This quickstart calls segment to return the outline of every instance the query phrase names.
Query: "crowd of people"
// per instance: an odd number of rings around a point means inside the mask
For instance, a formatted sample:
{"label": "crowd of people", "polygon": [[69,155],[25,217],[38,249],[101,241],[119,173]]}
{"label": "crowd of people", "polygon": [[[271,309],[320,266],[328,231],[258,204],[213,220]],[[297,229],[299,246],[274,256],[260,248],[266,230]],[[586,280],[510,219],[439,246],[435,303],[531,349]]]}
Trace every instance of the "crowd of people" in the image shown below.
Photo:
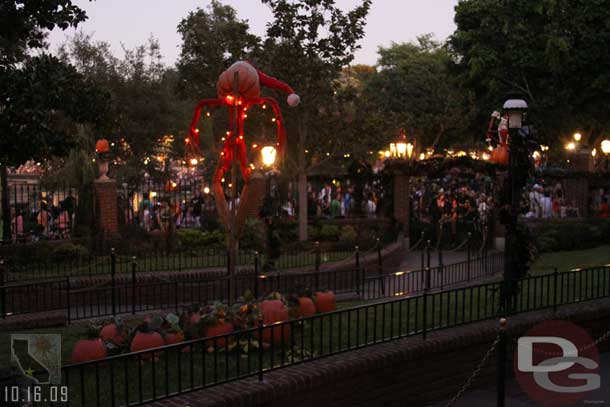
{"label": "crowd of people", "polygon": [[76,198],[70,195],[56,205],[49,205],[47,201],[43,199],[36,205],[23,204],[16,207],[11,207],[11,231],[13,240],[18,241],[26,239],[35,241],[38,240],[46,240],[67,239],[71,237],[72,231],[75,224],[75,218]]}
{"label": "crowd of people", "polygon": [[[566,199],[562,184],[558,182],[549,185],[540,181],[530,185],[524,195],[524,200],[527,206],[525,217],[531,219],[554,219],[577,218],[582,216],[578,204],[573,200]],[[590,215],[602,218],[610,218],[610,196],[607,188],[600,188],[592,191],[588,204],[591,212]]]}
{"label": "crowd of people", "polygon": [[493,197],[493,184],[491,178],[479,173],[466,176],[449,174],[441,179],[429,179],[425,177],[417,178],[412,182],[411,199],[412,216],[419,221],[433,225],[435,237],[442,235],[448,229],[451,241],[456,242],[459,228],[463,227],[470,232],[478,231],[483,232],[495,203]]}

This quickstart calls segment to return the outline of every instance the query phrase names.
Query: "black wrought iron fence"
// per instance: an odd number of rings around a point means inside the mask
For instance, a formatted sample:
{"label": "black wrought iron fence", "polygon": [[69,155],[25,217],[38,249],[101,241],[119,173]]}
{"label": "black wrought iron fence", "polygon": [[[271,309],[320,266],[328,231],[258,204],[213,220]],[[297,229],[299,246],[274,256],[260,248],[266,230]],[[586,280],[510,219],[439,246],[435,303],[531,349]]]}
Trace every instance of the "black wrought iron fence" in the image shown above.
{"label": "black wrought iron fence", "polygon": [[[239,270],[233,277],[223,271],[213,271],[202,274],[172,274],[138,273],[139,263],[131,261],[129,273],[118,274],[119,261],[111,262],[109,276],[95,280],[77,279],[68,277],[56,280],[0,285],[0,317],[10,317],[16,315],[61,310],[65,310],[68,320],[84,319],[162,309],[175,309],[195,303],[204,304],[220,301],[232,304],[248,290],[257,298],[274,291],[289,294],[305,288],[315,291],[330,290],[339,294],[348,293],[365,300],[411,295],[428,290],[434,290],[474,281],[500,271],[502,254],[494,253],[485,258],[473,259],[469,262],[445,267],[441,279],[430,277],[441,273],[438,268],[412,271],[407,270],[380,276],[369,276],[364,268],[358,265],[358,255],[355,264],[326,271],[315,270],[300,272],[262,272],[260,258],[256,255],[253,267]],[[428,281],[421,276],[428,276]]]}
{"label": "black wrought iron fence", "polygon": [[[77,406],[138,405],[248,377],[257,377],[262,380],[266,372],[410,336],[421,335],[425,338],[429,332],[498,317],[502,282],[494,282],[431,293],[426,290],[423,294],[354,307],[305,318],[265,325],[260,320],[257,326],[223,335],[197,339],[182,343],[112,357],[101,360],[64,366],[62,380],[69,388],[69,404]],[[610,266],[530,277],[519,280],[514,298],[515,314],[602,298],[610,297]]]}
{"label": "black wrought iron fence", "polygon": [[8,187],[10,218],[2,220],[10,224],[11,235],[9,240],[13,243],[29,242],[40,240],[47,240],[68,239],[72,237],[75,225],[75,216],[79,202],[79,188],[70,186],[63,186],[47,187],[37,182],[11,182]]}

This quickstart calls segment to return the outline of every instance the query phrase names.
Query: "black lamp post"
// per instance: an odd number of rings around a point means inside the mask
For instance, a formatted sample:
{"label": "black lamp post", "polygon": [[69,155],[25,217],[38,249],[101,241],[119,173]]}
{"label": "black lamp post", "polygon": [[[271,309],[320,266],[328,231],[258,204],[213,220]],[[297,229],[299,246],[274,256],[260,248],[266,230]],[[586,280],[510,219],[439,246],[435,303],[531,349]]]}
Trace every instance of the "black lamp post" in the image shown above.
{"label": "black lamp post", "polygon": [[[509,156],[508,177],[505,187],[503,206],[501,213],[501,222],[505,225],[506,233],[504,278],[501,290],[500,303],[500,311],[503,316],[508,316],[512,311],[516,285],[516,280],[526,272],[524,263],[521,258],[520,247],[522,243],[517,228],[521,194],[526,182],[531,163],[528,145],[532,142],[529,138],[529,127],[524,126],[525,116],[528,106],[524,99],[508,99],[502,107],[508,116],[509,144]],[[498,360],[497,407],[505,407],[507,345],[506,336],[506,319],[502,318],[500,336],[501,340],[498,344]]]}

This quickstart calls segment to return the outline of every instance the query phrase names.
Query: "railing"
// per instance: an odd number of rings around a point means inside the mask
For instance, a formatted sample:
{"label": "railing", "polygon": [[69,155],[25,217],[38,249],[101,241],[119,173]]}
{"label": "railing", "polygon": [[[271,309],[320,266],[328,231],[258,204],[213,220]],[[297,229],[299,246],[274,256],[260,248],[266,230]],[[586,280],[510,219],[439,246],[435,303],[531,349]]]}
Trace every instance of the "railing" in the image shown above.
{"label": "railing", "polygon": [[195,303],[204,304],[219,301],[231,304],[248,290],[257,298],[273,291],[289,294],[295,292],[300,288],[308,288],[314,291],[331,290],[338,294],[347,293],[365,300],[371,300],[420,293],[425,289],[434,290],[478,280],[500,270],[502,254],[498,253],[466,262],[426,270],[404,271],[378,276],[369,276],[359,264],[360,256],[356,255],[355,263],[344,268],[337,268],[327,271],[262,273],[260,259],[256,257],[252,268],[240,271],[232,277],[222,271],[210,272],[203,275],[149,275],[143,280],[137,272],[139,264],[132,262],[130,274],[117,275],[118,262],[111,263],[109,276],[91,285],[91,281],[67,278],[57,280],[17,284],[0,284],[0,316],[5,318],[21,314],[65,310],[68,321],[162,309],[173,310]]}
{"label": "railing", "polygon": [[[143,252],[132,252],[128,254],[117,254],[115,260],[115,270],[117,274],[127,274],[131,272],[131,264],[135,256],[138,261],[138,272],[176,272],[215,269],[226,269],[228,265],[228,252],[224,250],[210,249],[199,249],[195,251],[182,251],[171,253],[166,253],[157,251]],[[20,260],[16,259],[7,259],[7,271],[4,282],[29,282],[70,277],[92,277],[107,276],[111,273],[112,263],[112,256],[89,256],[68,260],[48,260],[42,261],[35,259]],[[349,259],[355,255],[355,251],[331,251],[323,250],[318,247],[308,251],[290,251],[282,253],[274,262],[275,267],[282,270],[308,267],[318,269],[324,264]],[[239,267],[252,268],[257,257],[261,265],[267,264],[268,260],[264,254],[258,254],[253,251],[239,251],[236,261]]]}
{"label": "railing", "polygon": [[[102,360],[64,366],[62,379],[69,388],[71,405],[81,406],[136,405],[256,375],[261,381],[266,372],[381,343],[420,334],[425,339],[429,332],[498,317],[499,312],[501,283],[495,282],[432,293],[426,291],[421,295],[365,305],[310,317],[268,325],[259,322],[258,326],[219,336],[197,339],[188,342],[107,358]],[[610,267],[601,267],[587,270],[557,273],[525,278],[519,281],[514,299],[515,314],[567,304],[610,297]],[[259,345],[261,338],[269,344],[268,348]]]}

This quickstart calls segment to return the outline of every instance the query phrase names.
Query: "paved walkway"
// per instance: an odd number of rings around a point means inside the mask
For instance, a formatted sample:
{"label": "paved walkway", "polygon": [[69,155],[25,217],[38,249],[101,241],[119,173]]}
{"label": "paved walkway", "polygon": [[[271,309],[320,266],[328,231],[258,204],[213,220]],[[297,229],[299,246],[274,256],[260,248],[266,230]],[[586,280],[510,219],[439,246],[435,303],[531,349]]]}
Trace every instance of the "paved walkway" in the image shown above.
{"label": "paved walkway", "polygon": [[[600,355],[601,369],[601,388],[589,394],[584,400],[572,405],[573,407],[590,406],[603,406],[610,405],[610,386],[608,385],[610,378],[610,353]],[[469,391],[459,400],[452,407],[491,407],[496,406],[496,386]],[[522,391],[517,382],[513,378],[507,385],[507,392],[506,407],[540,407],[540,404],[533,401]],[[436,405],[433,407],[443,407],[447,406],[447,401]]]}

